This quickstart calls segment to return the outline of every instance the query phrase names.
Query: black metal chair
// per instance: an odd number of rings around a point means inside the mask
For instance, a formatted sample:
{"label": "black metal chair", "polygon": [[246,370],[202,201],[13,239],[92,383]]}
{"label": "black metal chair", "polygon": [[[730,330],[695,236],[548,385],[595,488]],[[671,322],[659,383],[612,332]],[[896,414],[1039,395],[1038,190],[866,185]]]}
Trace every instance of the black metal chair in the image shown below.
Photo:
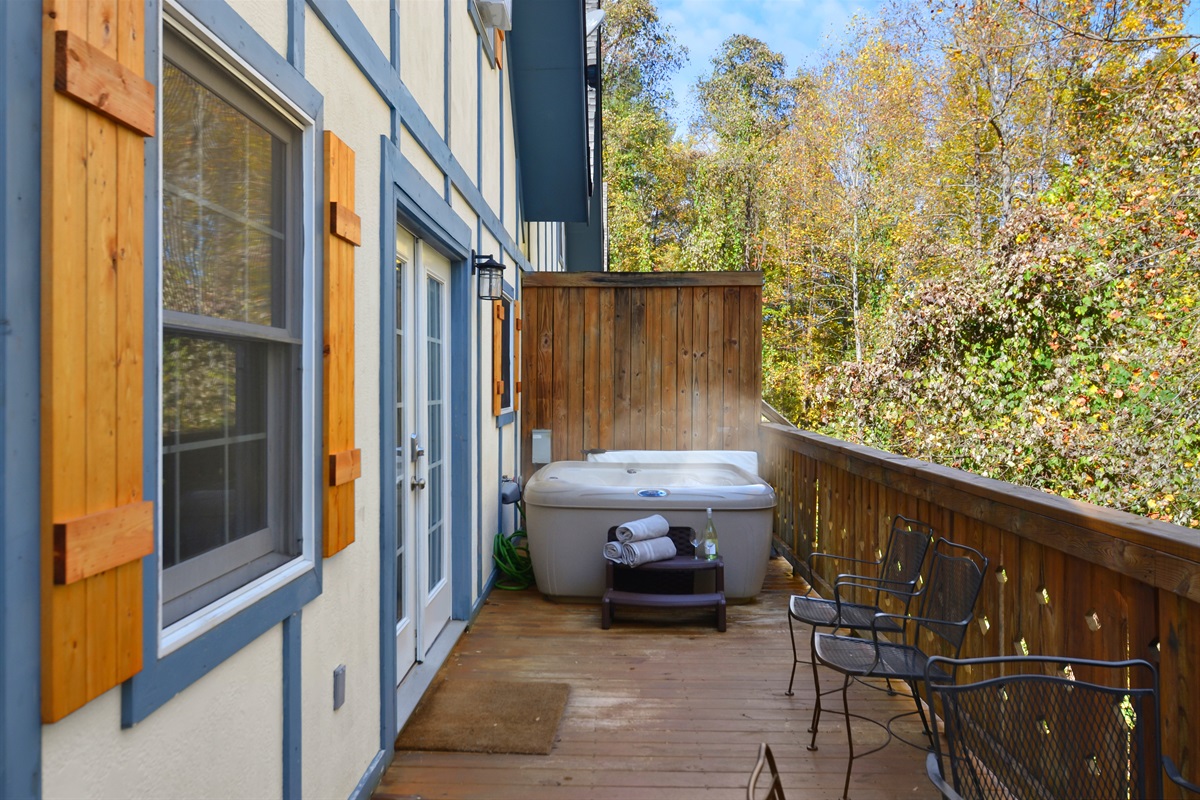
{"label": "black metal chair", "polygon": [[[1158,683],[1155,667],[1143,660],[1108,662],[1041,656],[958,659],[934,657],[927,662],[925,684],[931,710],[940,708],[945,732],[934,731],[934,749],[927,757],[927,775],[944,797],[952,800],[1106,798],[1161,798],[1163,770],[1176,784],[1196,793],[1200,788],[1182,778],[1171,759],[1160,752]],[[999,669],[1000,675],[968,683],[945,682],[941,676],[958,674],[960,667],[989,672]]]}
{"label": "black metal chair", "polygon": [[[925,632],[941,639],[951,656],[958,656],[986,572],[988,559],[976,549],[941,538],[934,546],[928,582],[922,591],[919,612],[915,617],[879,612],[870,628],[870,638],[833,634],[817,634],[813,639],[814,679],[818,684],[810,750],[816,750],[817,729],[822,711],[817,663],[843,674],[842,696],[849,753],[843,798],[847,796],[853,761],[885,747],[891,737],[890,725],[886,726],[889,736],[884,744],[856,756],[850,722],[851,716],[876,722],[860,715],[852,715],[849,710],[848,689],[853,679],[884,678],[903,681],[909,685],[926,734],[930,728],[916,686],[926,679],[926,663],[930,658],[919,645]],[[914,644],[881,639],[882,623],[894,621],[912,628]],[[935,671],[935,676],[948,681],[952,676]]]}
{"label": "black metal chair", "polygon": [[[748,800],[785,800],[782,784],[771,749],[765,742],[760,744],[757,760],[749,779],[746,796]],[[761,797],[758,796],[757,782],[764,769],[768,770],[770,777],[770,782],[767,788],[767,793]]]}
{"label": "black metal chair", "polygon": [[[819,552],[811,554],[807,560],[810,588],[804,595],[791,595],[788,607],[788,621],[794,660],[786,694],[792,697],[796,668],[801,661],[796,647],[794,620],[811,627],[810,644],[818,628],[868,630],[875,622],[875,615],[882,611],[880,604],[885,594],[895,598],[906,614],[914,595],[926,554],[933,537],[933,529],[926,523],[895,515],[882,557],[873,561]],[[857,565],[858,572],[850,571],[837,576],[833,584],[833,599],[826,599],[812,595],[815,571],[814,565],[817,558]],[[865,595],[871,602],[857,603],[843,599],[843,589],[865,585],[867,589]],[[892,633],[902,633],[901,622],[889,619],[879,621],[881,630]],[[864,575],[868,566],[876,568],[873,576]]]}

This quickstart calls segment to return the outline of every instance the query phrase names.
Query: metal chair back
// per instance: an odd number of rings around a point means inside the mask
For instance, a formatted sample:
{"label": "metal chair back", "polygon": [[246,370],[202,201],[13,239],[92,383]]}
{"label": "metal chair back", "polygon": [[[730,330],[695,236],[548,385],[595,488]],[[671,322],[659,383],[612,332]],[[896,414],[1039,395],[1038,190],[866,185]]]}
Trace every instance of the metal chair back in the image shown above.
{"label": "metal chair back", "polygon": [[928,580],[923,590],[920,609],[917,615],[921,620],[916,623],[917,643],[921,642],[920,634],[922,629],[931,632],[946,642],[956,657],[959,652],[982,585],[988,559],[976,549],[941,538],[935,545]]}
{"label": "metal chair back", "polygon": [[[1158,724],[1157,678],[1153,666],[1142,660],[1109,662],[1030,656],[954,660],[934,657],[926,668],[928,699],[941,712],[945,731],[934,730],[934,747],[940,775],[963,798],[982,800],[1021,798],[1141,798],[1160,796],[1159,759],[1146,751],[1155,745],[1154,726]],[[971,683],[938,683],[936,669],[961,676],[969,665],[971,675],[1001,674]]]}
{"label": "metal chair back", "polygon": [[934,534],[932,527],[926,523],[896,514],[893,520],[887,546],[880,565],[879,578],[887,582],[882,590],[901,601],[906,607],[912,595],[912,588],[917,582]]}

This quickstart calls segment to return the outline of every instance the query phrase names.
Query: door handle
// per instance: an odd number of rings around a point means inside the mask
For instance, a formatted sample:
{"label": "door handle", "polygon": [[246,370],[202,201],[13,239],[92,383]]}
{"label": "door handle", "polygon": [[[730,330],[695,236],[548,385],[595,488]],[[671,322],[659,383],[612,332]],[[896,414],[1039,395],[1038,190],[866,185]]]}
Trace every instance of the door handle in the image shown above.
{"label": "door handle", "polygon": [[424,489],[426,485],[425,479],[414,477],[411,480],[411,489]]}
{"label": "door handle", "polygon": [[417,434],[413,433],[410,438],[410,460],[414,463],[420,458],[425,455],[425,448],[420,446]]}

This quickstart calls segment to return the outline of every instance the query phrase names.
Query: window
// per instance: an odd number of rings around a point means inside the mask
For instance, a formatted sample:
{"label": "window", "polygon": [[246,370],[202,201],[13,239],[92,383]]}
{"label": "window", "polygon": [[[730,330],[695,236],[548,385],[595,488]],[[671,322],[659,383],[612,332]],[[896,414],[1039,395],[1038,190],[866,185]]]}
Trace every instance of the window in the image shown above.
{"label": "window", "polygon": [[162,381],[161,504],[162,624],[167,627],[223,599],[303,555],[301,482],[303,395],[300,375],[305,355],[302,225],[299,217],[303,193],[302,124],[281,113],[278,106],[178,32],[167,27],[163,40],[162,103]]}
{"label": "window", "polygon": [[511,294],[513,290],[506,285],[502,298],[492,303],[493,315],[493,415],[499,418],[498,425],[502,427],[512,422],[519,405],[520,384],[519,347],[520,315],[520,304],[512,299]]}
{"label": "window", "polygon": [[506,295],[499,302],[503,310],[504,315],[500,327],[501,331],[501,409],[505,411],[511,410],[513,406],[513,391],[514,387],[513,374],[513,303]]}

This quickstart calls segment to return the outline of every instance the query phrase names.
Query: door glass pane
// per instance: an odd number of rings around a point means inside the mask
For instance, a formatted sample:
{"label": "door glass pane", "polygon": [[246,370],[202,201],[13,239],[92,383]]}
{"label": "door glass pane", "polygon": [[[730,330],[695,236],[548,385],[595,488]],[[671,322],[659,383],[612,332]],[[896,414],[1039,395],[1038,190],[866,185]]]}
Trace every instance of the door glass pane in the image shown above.
{"label": "door glass pane", "polygon": [[428,445],[428,472],[427,485],[429,493],[428,548],[428,590],[432,590],[443,580],[445,559],[444,544],[444,424],[443,415],[444,401],[442,377],[443,373],[443,284],[430,278],[427,282],[427,325]]}
{"label": "door glass pane", "polygon": [[[406,448],[408,436],[404,423],[404,308],[404,263],[398,256],[395,263],[395,293],[394,366],[395,434],[395,492],[396,514],[395,532],[396,538],[396,623],[402,622],[408,616],[405,602],[406,570],[405,530],[407,487],[405,483],[405,466],[408,455]],[[397,229],[397,242],[404,231]]]}

